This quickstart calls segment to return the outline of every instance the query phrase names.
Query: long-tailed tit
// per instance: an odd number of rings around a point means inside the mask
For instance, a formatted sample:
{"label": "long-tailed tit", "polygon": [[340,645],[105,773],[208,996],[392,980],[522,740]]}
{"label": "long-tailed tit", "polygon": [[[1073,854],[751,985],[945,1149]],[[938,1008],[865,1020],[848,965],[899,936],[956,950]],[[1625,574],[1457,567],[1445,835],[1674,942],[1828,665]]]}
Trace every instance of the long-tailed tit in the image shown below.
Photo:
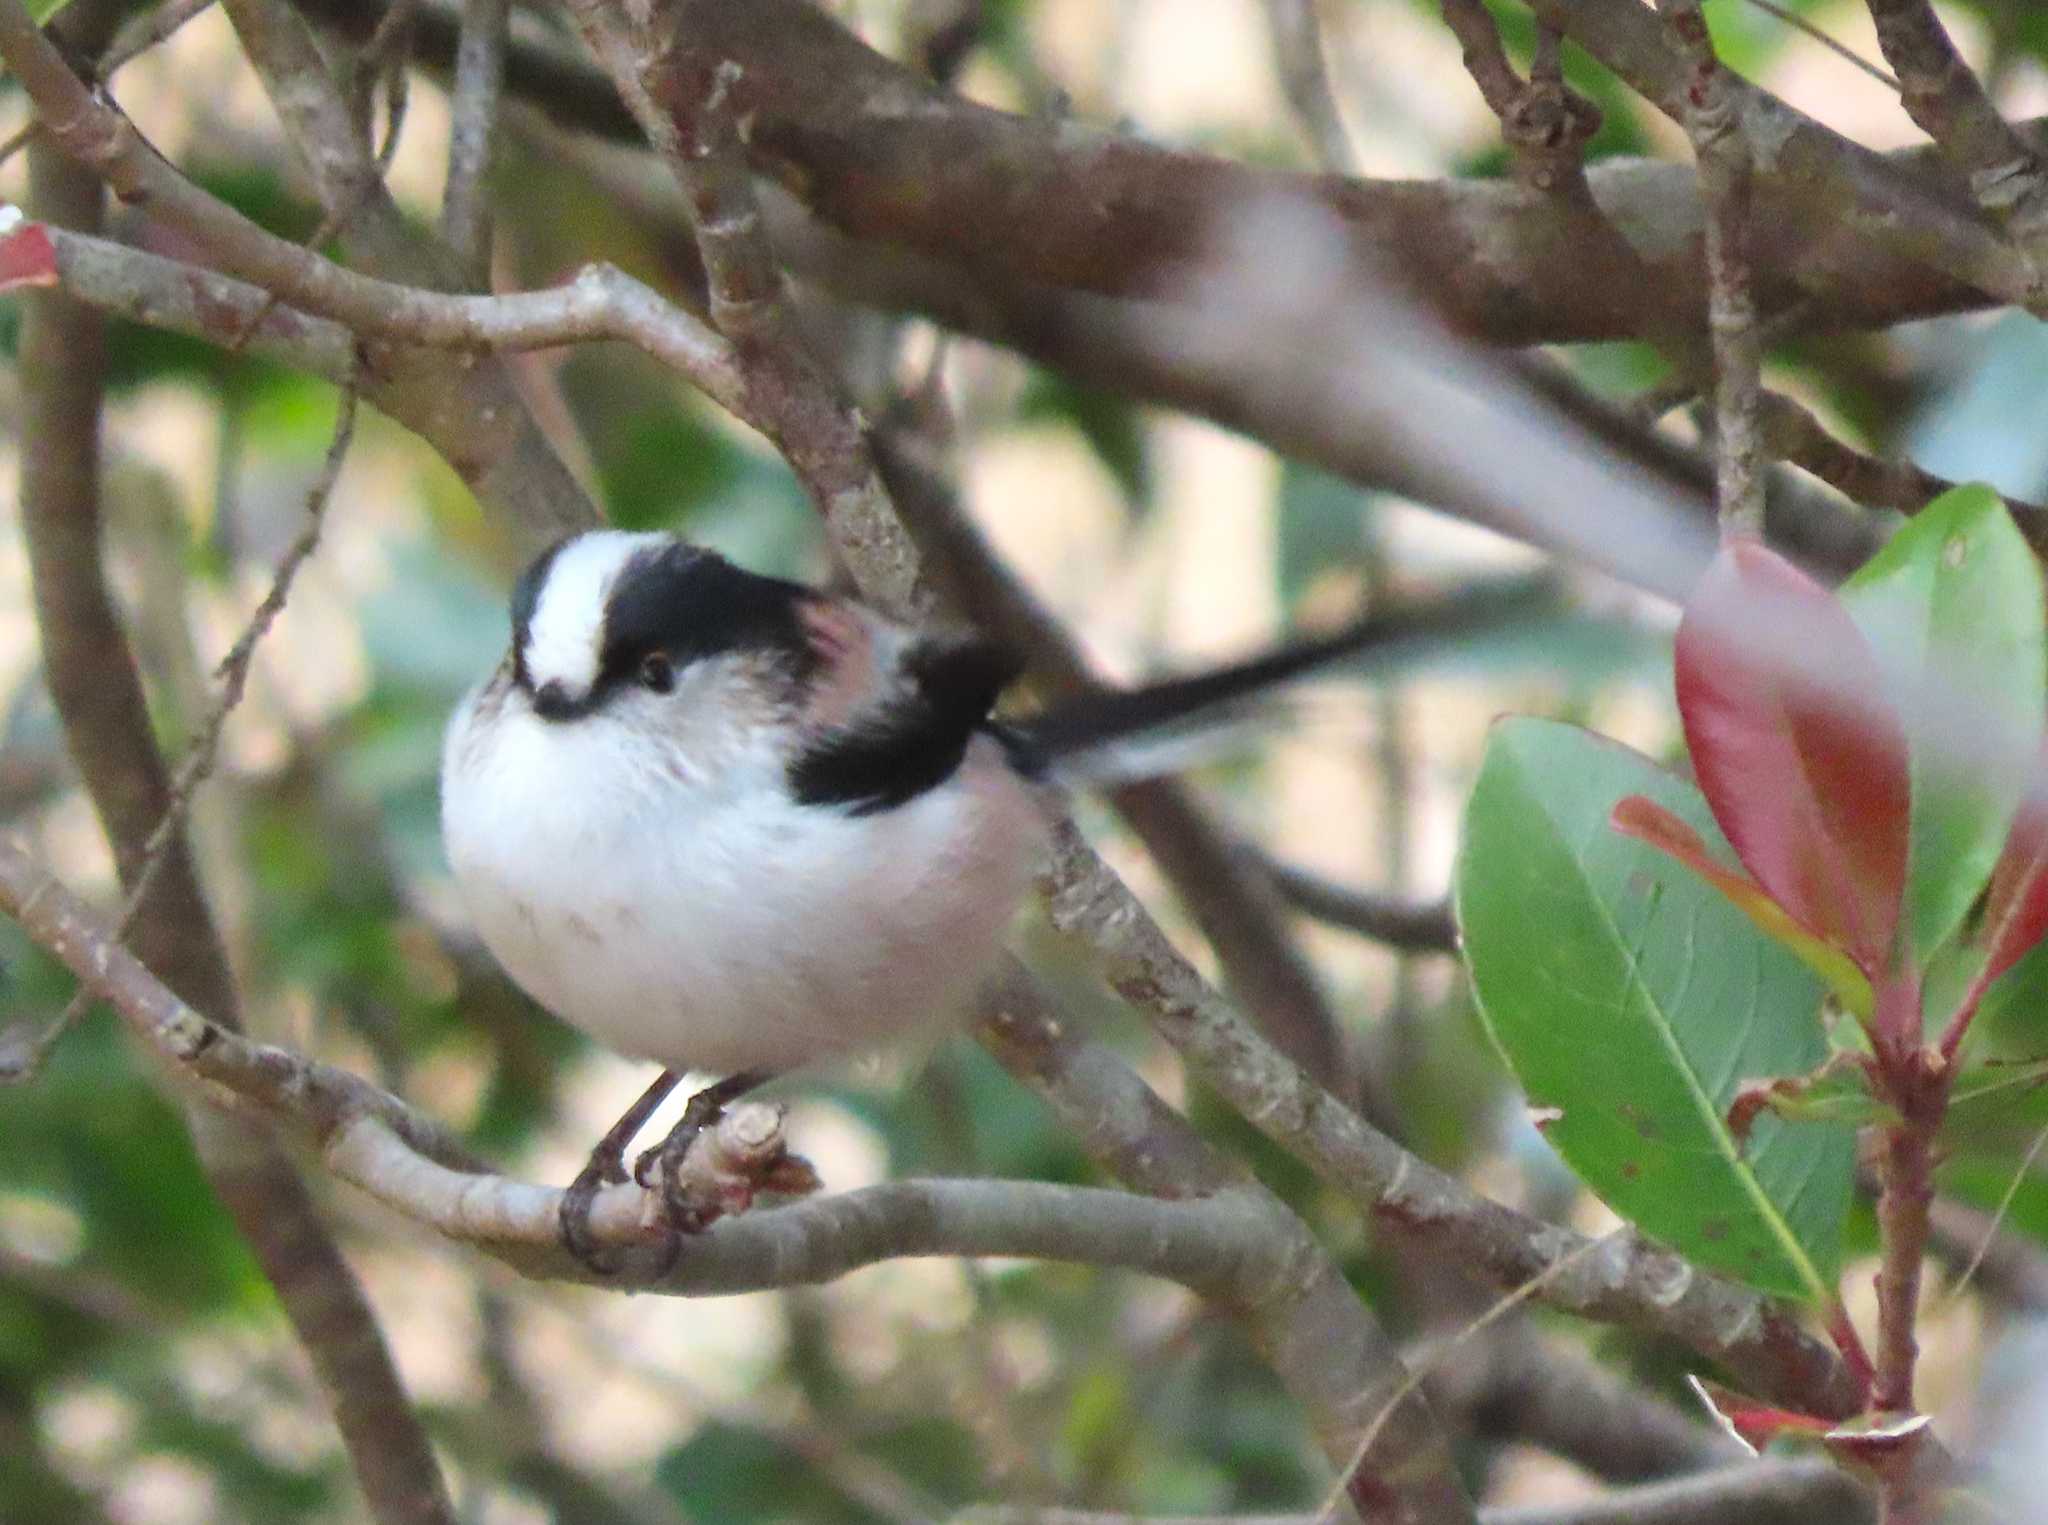
{"label": "long-tailed tit", "polygon": [[585,1259],[588,1205],[598,1185],[623,1178],[622,1151],[682,1070],[730,1076],[698,1096],[669,1142],[639,1161],[675,1160],[721,1105],[776,1073],[884,1044],[954,1018],[995,955],[1045,845],[1044,785],[1114,773],[1133,744],[1231,710],[1270,685],[1347,654],[1486,624],[1529,607],[1526,581],[1358,624],[1336,635],[1206,673],[1060,705],[1027,720],[997,720],[992,712],[1015,667],[984,639],[907,628],[852,600],[751,572],[669,535],[592,531],[562,540],[525,570],[511,598],[511,647],[499,667],[460,704],[447,731],[442,776],[443,825],[448,857],[484,942],[531,997],[607,1046],[666,1067],[662,1078],[599,1147],[564,1205],[564,1237]]}

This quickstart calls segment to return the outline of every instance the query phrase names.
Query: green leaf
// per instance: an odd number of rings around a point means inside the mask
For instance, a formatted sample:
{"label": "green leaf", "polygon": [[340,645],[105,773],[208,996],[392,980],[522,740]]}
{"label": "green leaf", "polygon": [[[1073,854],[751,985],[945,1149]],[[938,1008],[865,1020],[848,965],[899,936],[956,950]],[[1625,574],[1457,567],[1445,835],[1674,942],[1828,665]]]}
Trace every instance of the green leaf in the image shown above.
{"label": "green leaf", "polygon": [[[1737,1108],[1751,1114],[1762,1109],[1793,1121],[1846,1123],[1857,1126],[1897,1123],[1899,1113],[1870,1092],[1866,1075],[1859,1065],[1841,1062],[1847,1056],[1840,1056],[1810,1075],[1785,1077],[1748,1086]],[[1958,1076],[1950,1089],[1947,1117],[1952,1121],[1977,1110],[2011,1103],[2048,1083],[2048,1056],[2022,1059],[1995,1059],[1982,1062]]]}
{"label": "green leaf", "polygon": [[2015,1042],[2037,1043],[2048,1030],[2048,942],[2038,943],[1990,986],[1979,1008],[1975,1030],[2012,1033]]}
{"label": "green leaf", "polygon": [[848,1499],[804,1457],[770,1431],[714,1419],[701,1426],[688,1442],[668,1453],[657,1467],[657,1481],[692,1519],[707,1521],[767,1520],[801,1520],[819,1525],[873,1525],[878,1516]]}
{"label": "green leaf", "polygon": [[2043,725],[2048,659],[2040,569],[2000,498],[1988,487],[1971,484],[1944,494],[1911,520],[1842,588],[1840,597],[1874,649],[1907,729],[1912,799],[1906,908],[1915,953],[1925,961],[1958,926],[1989,880],[2017,806]]}
{"label": "green leaf", "polygon": [[1743,871],[1715,863],[1699,836],[1671,813],[1640,796],[1627,796],[1616,804],[1610,819],[1615,829],[1670,856],[1720,892],[1765,935],[1795,954],[1826,982],[1847,1010],[1867,1019],[1875,1002],[1868,979],[1845,954],[1800,926]]}
{"label": "green leaf", "polygon": [[[1871,1093],[1866,1076],[1853,1067],[1832,1063],[1809,1075],[1788,1077],[1754,1084],[1753,1105],[1789,1121],[1839,1123],[1855,1126],[1881,1122],[1889,1124],[1899,1121],[1898,1113]],[[1737,1108],[1749,1106],[1751,1098],[1746,1095]]]}
{"label": "green leaf", "polygon": [[1722,895],[1665,855],[1610,828],[1609,816],[1618,799],[1637,793],[1674,814],[1719,853],[1727,851],[1699,792],[1624,747],[1558,723],[1515,717],[1496,726],[1466,817],[1455,886],[1459,917],[1482,1015],[1532,1104],[1553,1114],[1545,1135],[1586,1183],[1620,1214],[1699,1263],[1771,1292],[1830,1301],[1854,1163],[1853,1130],[1759,1119],[1746,1147],[1730,1132],[1725,1113],[1746,1079],[1813,1071],[1829,1052],[1819,1021],[1822,983],[1792,955],[1760,935]]}
{"label": "green leaf", "polygon": [[1291,611],[1319,577],[1333,569],[1352,579],[1362,575],[1367,553],[1366,515],[1370,499],[1361,489],[1327,473],[1292,461],[1283,465],[1279,489],[1276,570],[1282,607]]}
{"label": "green leaf", "polygon": [[1033,372],[1018,402],[1016,415],[1020,423],[1054,419],[1075,428],[1102,465],[1113,475],[1133,512],[1142,513],[1149,501],[1154,476],[1141,413],[1128,399],[1117,393],[1087,386],[1049,372]]}
{"label": "green leaf", "polygon": [[47,22],[64,8],[71,0],[28,0],[27,10],[31,18],[39,25]]}

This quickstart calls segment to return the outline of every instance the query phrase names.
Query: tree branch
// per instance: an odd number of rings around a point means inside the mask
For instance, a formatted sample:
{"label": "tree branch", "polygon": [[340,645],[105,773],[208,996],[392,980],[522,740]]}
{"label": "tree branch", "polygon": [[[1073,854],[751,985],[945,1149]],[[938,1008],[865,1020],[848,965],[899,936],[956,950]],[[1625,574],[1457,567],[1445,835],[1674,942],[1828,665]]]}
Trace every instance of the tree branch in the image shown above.
{"label": "tree branch", "polygon": [[463,267],[468,285],[480,290],[489,288],[493,222],[489,187],[499,122],[510,0],[465,0],[453,82],[449,158],[441,221],[442,236]]}
{"label": "tree branch", "polygon": [[1267,32],[1283,95],[1301,133],[1314,154],[1314,162],[1325,171],[1337,174],[1356,174],[1357,157],[1344,126],[1332,84],[1316,0],[1264,0]]}
{"label": "tree branch", "polygon": [[1088,948],[1105,978],[1208,1083],[1256,1126],[1373,1214],[1382,1226],[1505,1291],[1548,1275],[1536,1296],[1544,1305],[1674,1338],[1739,1373],[1751,1387],[1818,1414],[1847,1415],[1857,1408],[1853,1385],[1831,1350],[1805,1333],[1790,1310],[1690,1267],[1682,1258],[1621,1232],[1589,1254],[1587,1239],[1490,1201],[1410,1154],[1323,1091],[1267,1044],[1202,981],[1140,904],[1069,827],[1061,830],[1048,883],[1053,924]]}
{"label": "tree branch", "polygon": [[1239,851],[1270,879],[1281,897],[1294,909],[1313,918],[1406,951],[1456,952],[1457,929],[1446,899],[1420,901],[1341,885],[1309,870],[1274,859],[1258,848],[1246,847]]}
{"label": "tree branch", "polygon": [[[1370,1437],[1352,1496],[1367,1518],[1466,1518],[1470,1513],[1440,1428],[1383,1331],[1299,1218],[1262,1188],[1253,1187],[1268,1211],[1270,1242],[1292,1269],[1240,1294],[1240,1305],[1265,1356],[1311,1418],[1324,1453],[1340,1466],[1352,1462]],[[1009,1072],[1041,1094],[1099,1162],[1136,1189],[1173,1195],[1216,1192],[1246,1180],[1241,1167],[1220,1157],[1116,1056],[1057,1019],[1042,992],[1023,967],[1014,962],[986,988],[976,1034]]]}
{"label": "tree branch", "polygon": [[[1759,1460],[1684,1479],[1613,1492],[1589,1501],[1559,1506],[1489,1510],[1481,1514],[1482,1525],[1865,1525],[1873,1517],[1867,1498],[1852,1480],[1829,1463],[1813,1460]],[[1096,1511],[1005,1505],[976,1505],[955,1516],[949,1525],[1318,1525],[1313,1514],[1274,1514],[1239,1516],[1142,1516]]]}
{"label": "tree branch", "polygon": [[1763,349],[1752,285],[1751,243],[1754,169],[1751,148],[1736,114],[1730,74],[1718,59],[1699,0],[1658,0],[1692,68],[1681,119],[1693,146],[1706,213],[1706,262],[1708,277],[1708,316],[1714,383],[1714,443],[1717,509],[1725,537],[1762,537],[1765,528],[1759,414]]}
{"label": "tree branch", "polygon": [[[145,205],[197,238],[228,272],[253,281],[271,293],[306,310],[326,310],[354,277],[294,244],[273,236],[191,182],[147,146],[119,112],[93,95],[30,19],[19,0],[0,0],[0,56],[29,93],[53,143],[94,170],[125,201]],[[488,507],[503,514],[531,539],[545,538],[596,522],[595,511],[536,428],[502,364],[431,350],[385,350],[372,355],[364,383],[366,395],[433,445]],[[377,248],[397,240],[381,235]]]}
{"label": "tree branch", "polygon": [[2026,237],[2034,233],[2048,213],[2048,179],[2036,150],[1999,112],[1977,77],[1961,57],[1928,0],[1868,0],[1881,51],[1897,73],[1904,109],[1967,177],[1973,194],[1984,207]]}
{"label": "tree branch", "polygon": [[[1795,220],[1808,253],[1793,252],[1786,265],[1794,273],[1804,270],[1821,290],[1823,275],[1843,249],[1842,234],[1931,268],[2004,302],[2030,307],[2039,297],[2039,278],[2030,259],[1983,222],[1974,204],[1956,197],[1936,180],[1912,174],[1909,160],[1892,161],[1845,138],[1746,82],[1731,76],[1726,82],[1729,107],[1752,150],[1759,180],[1774,181],[1786,200],[1757,210],[1758,228],[1782,216]],[[1531,0],[1537,18],[1569,37],[1675,120],[1683,121],[1694,65],[1684,53],[1670,47],[1657,16],[1634,0]],[[1778,305],[1762,287],[1761,271],[1757,301],[1766,312]]]}
{"label": "tree branch", "polygon": [[[125,885],[133,891],[151,857],[153,834],[170,813],[173,795],[152,731],[138,673],[105,584],[100,552],[99,411],[104,349],[101,319],[60,291],[32,294],[21,354],[25,384],[23,520],[48,687]],[[304,1184],[262,1130],[198,1109],[186,1114],[195,1147],[219,1196],[264,1269],[314,1368],[369,1506],[380,1525],[448,1525],[453,1515],[431,1448],[408,1402],[364,1292],[315,1212]],[[232,977],[184,839],[162,842],[155,889],[139,903],[134,945],[166,979],[233,1022],[237,1004]],[[96,223],[101,197],[99,183],[40,144],[30,151],[36,209],[54,222]]]}
{"label": "tree branch", "polygon": [[[1026,1255],[1138,1270],[1170,1278],[1242,1310],[1334,1449],[1352,1445],[1375,1404],[1405,1375],[1344,1280],[1301,1226],[1270,1195],[1218,1159],[1114,1057],[1067,1034],[1028,982],[1015,972],[992,990],[986,1029],[1004,1060],[1050,1097],[1095,1152],[1151,1195],[1020,1182],[906,1181],[718,1221],[672,1265],[660,1245],[653,1195],[632,1183],[600,1192],[591,1221],[598,1242],[638,1252],[604,1285],[702,1295],[819,1282],[885,1259],[917,1254]],[[18,846],[0,839],[0,908],[114,1006],[129,1027],[184,1074],[230,1095],[315,1149],[330,1170],[420,1225],[488,1252],[533,1277],[589,1280],[593,1274],[559,1244],[560,1192],[488,1174],[434,1123],[357,1076],[245,1038],[194,1011],[108,936],[102,924]],[[1416,1521],[1460,1518],[1467,1514],[1439,1434],[1418,1399],[1384,1441],[1387,1470],[1404,1477]]]}
{"label": "tree branch", "polygon": [[[1149,851],[1214,948],[1230,987],[1267,1034],[1295,1061],[1339,1094],[1348,1094],[1350,1082],[1342,1025],[1292,941],[1274,898],[1242,872],[1229,843],[1183,782],[1162,778],[1110,790],[1109,800]],[[954,609],[1028,663],[1031,674],[1056,694],[1072,696],[1101,689],[1072,640],[1051,614],[1002,562],[963,509],[941,466],[898,424],[886,424],[875,437],[876,458],[893,501],[931,576]]]}
{"label": "tree branch", "polygon": [[570,0],[575,19],[688,201],[708,282],[713,321],[734,346],[747,394],[744,416],[774,442],[818,507],[841,555],[868,567],[867,597],[897,617],[915,618],[929,611],[929,595],[918,585],[915,554],[895,517],[869,451],[864,426],[807,346],[788,313],[781,270],[772,253],[740,150],[742,68],[731,61],[654,43],[674,22],[670,7],[653,7],[643,26],[630,28],[605,0]]}
{"label": "tree branch", "polygon": [[[869,252],[915,249],[940,258],[952,279],[1012,305],[1031,287],[1124,291],[1151,289],[1164,265],[1197,257],[1202,232],[1244,200],[1285,196],[1317,201],[1345,222],[1361,257],[1397,268],[1460,330],[1492,344],[1564,343],[1637,336],[1639,301],[1589,280],[1561,208],[1538,187],[1506,180],[1351,181],[1263,169],[976,107],[866,49],[819,14],[778,32],[784,10],[810,11],[800,0],[760,0],[764,19],[739,57],[756,85],[757,121],[773,125],[774,151],[757,145],[752,160]],[[1982,306],[2024,275],[1974,221],[1974,206],[1941,184],[1937,150],[1874,155],[1764,96],[1790,143],[1788,155],[1758,164],[1755,261],[1757,302],[1768,313],[1802,300],[1814,331],[1866,328]],[[1707,289],[1700,254],[1701,204],[1692,170],[1675,164],[1620,160],[1597,165],[1587,177],[1595,198],[1652,269],[1652,296],[1669,327],[1696,323]],[[566,127],[636,144],[644,139],[602,74],[560,51],[519,41],[508,56],[507,88]],[[1593,50],[1676,99],[1675,63],[1652,16],[1647,30],[1607,7],[1597,21],[1616,36]],[[446,2],[421,6],[418,58],[444,74],[452,69],[460,20]],[[300,0],[301,7],[344,29],[366,31],[378,7],[345,0]],[[1065,280],[1065,239],[1084,240],[1107,273],[1094,283]],[[1990,265],[1989,283],[1929,262],[1922,246],[1953,242],[1961,269]],[[1010,165],[1044,163],[1046,179],[1017,184]],[[948,224],[980,233],[967,260]],[[928,162],[950,166],[943,179],[925,182],[913,166]],[[1839,204],[1859,213],[1859,235],[1845,237]],[[1554,25],[1570,7],[1550,4],[1546,18]],[[880,124],[870,133],[865,101]]]}

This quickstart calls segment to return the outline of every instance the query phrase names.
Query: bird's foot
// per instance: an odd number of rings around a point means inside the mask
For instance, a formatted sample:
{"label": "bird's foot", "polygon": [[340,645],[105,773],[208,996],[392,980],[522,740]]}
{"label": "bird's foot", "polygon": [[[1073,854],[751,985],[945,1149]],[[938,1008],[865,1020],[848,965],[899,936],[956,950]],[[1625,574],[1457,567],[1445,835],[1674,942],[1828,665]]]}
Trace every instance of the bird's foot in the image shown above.
{"label": "bird's foot", "polygon": [[592,1272],[602,1276],[614,1275],[622,1265],[620,1258],[603,1247],[592,1231],[591,1216],[596,1197],[605,1186],[624,1183],[628,1178],[623,1165],[623,1150],[606,1150],[601,1144],[564,1193],[559,1210],[559,1228],[564,1245],[577,1261]]}
{"label": "bird's foot", "polygon": [[616,1275],[622,1260],[605,1250],[592,1233],[591,1216],[596,1197],[605,1186],[622,1184],[629,1179],[624,1164],[625,1151],[647,1120],[682,1078],[677,1072],[665,1070],[596,1145],[587,1162],[564,1194],[559,1210],[559,1227],[564,1246],[579,1263],[599,1276]]}
{"label": "bird's foot", "polygon": [[669,1266],[680,1252],[680,1238],[699,1233],[727,1210],[724,1205],[692,1193],[684,1165],[694,1147],[706,1131],[719,1125],[729,1104],[771,1079],[766,1071],[751,1070],[732,1075],[691,1095],[682,1116],[661,1144],[642,1153],[634,1166],[633,1178],[641,1187],[660,1192],[665,1220],[673,1236]]}

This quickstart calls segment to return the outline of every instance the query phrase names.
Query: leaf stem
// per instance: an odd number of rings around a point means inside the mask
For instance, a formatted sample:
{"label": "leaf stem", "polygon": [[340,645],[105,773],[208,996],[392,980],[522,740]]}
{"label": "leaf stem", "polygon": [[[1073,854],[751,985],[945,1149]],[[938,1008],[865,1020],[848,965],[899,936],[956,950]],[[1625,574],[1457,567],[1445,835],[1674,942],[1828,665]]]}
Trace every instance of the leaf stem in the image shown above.
{"label": "leaf stem", "polygon": [[1879,1166],[1882,1187],[1878,1207],[1883,1259],[1877,1280],[1878,1334],[1875,1398],[1879,1410],[1908,1413],[1914,1408],[1913,1388],[1918,1349],[1915,1329],[1924,1250],[1933,1193],[1931,1132],[1921,1120],[1911,1118],[1884,1131]]}
{"label": "leaf stem", "polygon": [[1994,981],[1990,976],[1994,965],[1988,962],[1977,972],[1945,1024],[1938,1046],[1941,1059],[1952,1065],[1985,995]]}
{"label": "leaf stem", "polygon": [[1860,1403],[1868,1405],[1875,1382],[1875,1370],[1870,1354],[1846,1309],[1838,1299],[1827,1304],[1825,1316],[1828,1335],[1841,1355],[1858,1389]]}

